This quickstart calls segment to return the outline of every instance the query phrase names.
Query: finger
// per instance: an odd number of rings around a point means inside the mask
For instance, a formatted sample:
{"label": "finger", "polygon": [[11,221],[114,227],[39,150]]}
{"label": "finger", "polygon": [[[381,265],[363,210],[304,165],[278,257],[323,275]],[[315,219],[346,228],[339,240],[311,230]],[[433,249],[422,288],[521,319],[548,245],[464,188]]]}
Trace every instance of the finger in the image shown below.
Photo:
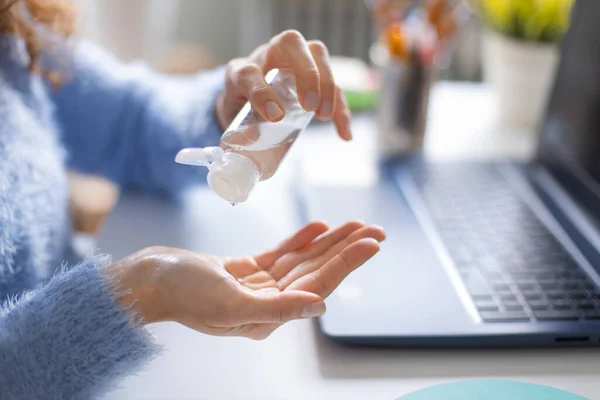
{"label": "finger", "polygon": [[375,239],[367,238],[358,241],[349,246],[329,261],[321,268],[297,280],[290,285],[287,290],[303,290],[320,295],[323,299],[330,295],[348,275],[374,256],[380,249],[379,244]]}
{"label": "finger", "polygon": [[319,119],[324,120],[328,120],[332,117],[335,106],[335,94],[336,88],[332,71],[329,62],[329,53],[327,47],[320,41],[310,41],[308,44],[309,49],[316,64],[319,72],[320,94],[321,102],[316,114]]}
{"label": "finger", "polygon": [[277,288],[277,282],[272,278],[270,274],[264,270],[260,270],[255,273],[245,277],[239,278],[238,282],[244,286],[251,289],[256,290],[267,288]]}
{"label": "finger", "polygon": [[271,40],[272,51],[278,52],[280,56],[294,73],[300,102],[304,109],[310,111],[317,110],[320,104],[319,70],[304,38],[298,31],[290,30],[282,33]]}
{"label": "finger", "polygon": [[240,279],[254,274],[258,272],[262,271],[262,269],[252,257],[243,256],[241,257],[237,257],[229,258],[225,260],[224,265],[225,270],[237,279]]}
{"label": "finger", "polygon": [[262,68],[263,75],[267,74],[271,68],[266,62],[266,58],[268,53],[269,53],[270,47],[268,44],[262,44],[253,51],[248,58]]}
{"label": "finger", "polygon": [[386,237],[385,231],[380,226],[366,226],[353,232],[348,236],[334,245],[325,252],[315,259],[316,264],[323,265],[328,261],[344,250],[347,247],[353,243],[363,239],[370,238],[380,242],[384,241]]}
{"label": "finger", "polygon": [[319,269],[338,254],[342,252],[347,247],[360,240],[369,238],[377,240],[379,242],[385,240],[385,233],[382,228],[375,226],[367,226],[353,232],[348,236],[343,238],[321,255],[315,258],[302,263],[288,272],[284,277],[278,280],[277,284],[280,289],[283,290],[300,278]]}
{"label": "finger", "polygon": [[274,280],[269,280],[271,281],[255,282],[239,282],[243,284],[242,285],[250,290],[257,291],[263,291],[269,289],[276,289],[272,291],[274,292],[276,291],[279,292],[277,285],[277,282]]}
{"label": "finger", "polygon": [[365,223],[359,220],[355,220],[346,223],[333,230],[327,232],[315,240],[313,242],[310,246],[303,250],[299,255],[305,260],[316,258],[325,252],[337,243],[345,239],[354,232],[364,227]]}
{"label": "finger", "polygon": [[302,228],[295,234],[283,242],[276,248],[261,254],[255,257],[256,262],[263,268],[267,269],[272,266],[274,262],[286,253],[293,252],[302,249],[320,235],[327,231],[329,228],[327,224],[321,221],[316,221],[308,224]]}
{"label": "finger", "polygon": [[274,292],[256,291],[252,293],[247,292],[238,307],[237,316],[234,320],[239,324],[264,323],[283,323],[291,320],[305,318],[310,318],[323,315],[326,309],[325,304],[319,296],[308,292],[291,290],[287,292]]}
{"label": "finger", "polygon": [[280,99],[274,89],[266,82],[261,68],[257,65],[246,59],[238,59],[230,62],[228,66],[229,69],[228,74],[236,92],[240,93],[249,100],[253,108],[265,119],[274,122],[279,121],[285,116],[284,107]]}
{"label": "finger", "polygon": [[[277,281],[287,274],[290,270],[303,262],[303,261],[317,257],[335,244],[349,235],[354,231],[364,226],[363,221],[351,221],[333,230],[327,232],[300,252],[295,253],[291,252],[287,252],[281,255],[279,261],[273,265],[269,272]],[[317,237],[315,236],[313,240]]]}
{"label": "finger", "polygon": [[345,140],[352,140],[351,123],[351,115],[350,110],[347,104],[343,91],[338,87],[336,90],[336,98],[335,105],[336,105],[333,116],[335,125],[338,133],[341,138]]}
{"label": "finger", "polygon": [[243,284],[260,284],[273,281],[273,279],[268,272],[261,269],[257,271],[252,274],[242,277],[238,278],[238,281]]}

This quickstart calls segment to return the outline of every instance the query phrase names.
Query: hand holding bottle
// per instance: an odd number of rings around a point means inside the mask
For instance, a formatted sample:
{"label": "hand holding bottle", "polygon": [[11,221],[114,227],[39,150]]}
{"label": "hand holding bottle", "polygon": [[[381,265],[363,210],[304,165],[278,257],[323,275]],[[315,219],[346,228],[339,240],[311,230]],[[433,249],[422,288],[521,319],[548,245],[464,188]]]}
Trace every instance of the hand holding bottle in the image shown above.
{"label": "hand holding bottle", "polygon": [[258,183],[272,177],[279,167],[298,136],[315,115],[322,120],[333,118],[339,135],[346,140],[351,140],[350,115],[342,90],[334,84],[327,48],[319,41],[306,42],[298,31],[286,31],[272,39],[269,43],[258,48],[250,57],[231,61],[228,66],[226,77],[226,90],[217,97],[216,110],[220,123],[227,128],[220,141],[220,147],[182,149],[176,156],[175,161],[182,164],[207,167],[209,171],[207,179],[209,185],[217,195],[234,205],[246,201]]}
{"label": "hand holding bottle", "polygon": [[264,339],[283,323],[292,320],[319,316],[325,312],[324,299],[351,273],[379,251],[379,241],[386,239],[383,229],[354,221],[331,231],[323,222],[310,223],[274,249],[253,257],[221,257],[162,247],[150,247],[108,266],[107,273],[114,281],[119,304],[126,308],[132,307],[145,322],[174,321],[206,334],[222,336],[242,336],[254,339]]}
{"label": "hand holding bottle", "polygon": [[351,140],[350,113],[341,89],[336,86],[329,63],[329,55],[326,47],[321,41],[306,41],[299,32],[291,30],[277,35],[267,43],[257,48],[249,57],[234,59],[228,63],[226,77],[226,88],[218,97],[216,107],[217,117],[222,127],[226,128],[248,100],[253,108],[267,121],[276,122],[282,120],[285,114],[285,105],[273,88],[265,80],[265,76],[270,70],[277,69],[290,71],[296,78],[298,97],[302,106],[308,111],[314,111],[318,119],[325,120],[333,119],[340,137],[346,140]]}

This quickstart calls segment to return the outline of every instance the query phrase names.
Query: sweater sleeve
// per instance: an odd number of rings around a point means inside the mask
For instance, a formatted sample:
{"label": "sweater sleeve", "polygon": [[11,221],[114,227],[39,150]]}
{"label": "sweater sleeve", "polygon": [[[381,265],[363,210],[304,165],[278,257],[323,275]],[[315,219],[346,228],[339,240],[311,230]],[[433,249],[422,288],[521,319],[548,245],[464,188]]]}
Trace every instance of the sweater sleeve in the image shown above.
{"label": "sweater sleeve", "polygon": [[82,40],[74,48],[72,78],[58,90],[53,91],[53,97],[59,122],[62,126],[64,142],[69,154],[70,167],[83,172],[103,175],[124,187],[137,189],[146,192],[162,192],[173,193],[190,184],[205,182],[206,171],[202,168],[193,168],[174,163],[176,152],[185,147],[201,147],[218,145],[221,133],[214,112],[215,98],[224,86],[224,67],[189,77],[176,77],[157,74],[141,63],[125,65],[89,42]]}
{"label": "sweater sleeve", "polygon": [[37,291],[29,293],[0,308],[0,399],[90,399],[110,391],[121,377],[134,373],[155,354],[156,348],[145,329],[134,325],[132,315],[118,307],[115,303],[108,279],[102,270],[109,263],[105,257],[93,257],[66,272],[59,273],[44,287]]}

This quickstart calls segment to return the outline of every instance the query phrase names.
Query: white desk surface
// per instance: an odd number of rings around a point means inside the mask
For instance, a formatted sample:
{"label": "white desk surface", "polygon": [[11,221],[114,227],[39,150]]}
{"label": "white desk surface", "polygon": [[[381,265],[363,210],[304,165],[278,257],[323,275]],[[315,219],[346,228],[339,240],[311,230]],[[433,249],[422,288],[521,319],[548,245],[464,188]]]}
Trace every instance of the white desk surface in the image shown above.
{"label": "white desk surface", "polygon": [[[218,338],[200,334],[173,323],[157,324],[149,328],[164,347],[164,354],[153,362],[143,374],[125,380],[120,389],[110,394],[106,399],[290,399],[375,399],[389,400],[425,387],[451,381],[482,378],[515,379],[558,387],[593,399],[600,398],[600,351],[595,349],[489,350],[424,350],[345,348],[327,341],[320,335],[313,321],[300,321],[287,324],[265,341],[257,342],[239,338]],[[257,252],[274,244],[299,226],[290,191],[298,159],[306,160],[304,172],[309,177],[339,184],[372,179],[374,129],[370,117],[355,118],[355,142],[346,144],[338,143],[329,125],[318,125],[300,137],[288,160],[271,180],[261,184],[248,202],[233,208],[203,187],[191,191],[183,203],[178,205],[129,195],[124,197],[108,221],[100,238],[100,248],[118,258],[143,247],[158,244],[220,254],[241,254]],[[426,152],[436,158],[513,156],[522,157],[531,153],[534,136],[523,132],[513,132],[497,128],[494,123],[492,99],[486,89],[477,85],[441,83],[435,87],[432,95]]]}

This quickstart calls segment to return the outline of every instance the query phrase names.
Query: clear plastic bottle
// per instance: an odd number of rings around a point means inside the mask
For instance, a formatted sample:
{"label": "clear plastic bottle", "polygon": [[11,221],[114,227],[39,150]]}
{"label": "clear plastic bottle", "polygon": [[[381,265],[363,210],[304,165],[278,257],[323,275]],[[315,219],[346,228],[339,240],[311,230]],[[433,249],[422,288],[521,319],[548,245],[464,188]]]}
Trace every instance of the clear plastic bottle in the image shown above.
{"label": "clear plastic bottle", "polygon": [[209,171],[207,178],[209,185],[217,195],[233,204],[245,202],[258,182],[272,177],[301,131],[307,126],[314,116],[314,112],[305,111],[298,101],[295,78],[291,72],[280,70],[271,70],[265,78],[281,99],[285,108],[285,117],[280,122],[269,122],[253,110],[249,102],[240,111],[221,138],[220,147],[196,148],[183,149],[177,155],[175,161],[179,163],[207,167]]}

